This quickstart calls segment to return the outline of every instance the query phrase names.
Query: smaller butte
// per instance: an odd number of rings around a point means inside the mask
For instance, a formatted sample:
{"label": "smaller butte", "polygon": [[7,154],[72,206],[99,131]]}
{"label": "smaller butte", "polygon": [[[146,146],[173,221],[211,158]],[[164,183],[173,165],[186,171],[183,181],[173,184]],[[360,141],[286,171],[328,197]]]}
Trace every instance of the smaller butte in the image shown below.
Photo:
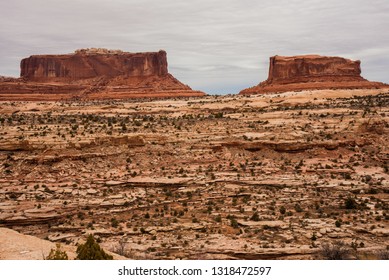
{"label": "smaller butte", "polygon": [[365,79],[361,75],[360,60],[355,61],[340,57],[331,57],[316,55],[286,56],[276,56],[270,57],[269,72],[268,79],[253,87],[242,90],[239,94],[246,94],[269,93],[308,90],[333,89],[361,89],[382,88],[389,87],[389,85],[378,82],[371,82]]}

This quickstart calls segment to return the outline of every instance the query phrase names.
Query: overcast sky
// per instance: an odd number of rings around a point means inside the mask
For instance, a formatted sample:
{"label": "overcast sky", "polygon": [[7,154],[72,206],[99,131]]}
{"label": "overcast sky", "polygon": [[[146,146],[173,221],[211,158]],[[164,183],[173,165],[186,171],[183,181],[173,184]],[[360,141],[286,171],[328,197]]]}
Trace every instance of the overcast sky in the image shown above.
{"label": "overcast sky", "polygon": [[166,50],[168,55],[169,71],[177,78],[194,89],[206,91],[208,93],[234,93],[244,88],[255,85],[267,78],[269,57],[275,55],[289,55],[312,54],[341,56],[362,61],[362,74],[365,78],[389,83],[389,0],[256,0],[192,0],[188,1],[168,0],[161,1],[147,0],[1,0],[0,9],[0,75],[9,76],[19,76],[19,64],[21,59],[33,54],[54,54],[69,53],[79,48],[100,47],[134,52]]}

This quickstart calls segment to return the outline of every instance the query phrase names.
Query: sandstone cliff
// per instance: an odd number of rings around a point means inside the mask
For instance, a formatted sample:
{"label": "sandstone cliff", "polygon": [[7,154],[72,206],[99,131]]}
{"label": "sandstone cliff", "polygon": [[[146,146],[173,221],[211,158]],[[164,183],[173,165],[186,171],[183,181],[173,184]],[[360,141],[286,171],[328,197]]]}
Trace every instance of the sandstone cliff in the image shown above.
{"label": "sandstone cliff", "polygon": [[270,58],[269,72],[268,79],[256,86],[241,91],[241,94],[263,93],[272,92],[281,92],[301,90],[319,89],[340,88],[377,88],[387,86],[378,82],[369,82],[361,76],[360,60],[355,61],[339,57],[330,57],[315,55],[304,55],[302,56],[293,56],[289,57],[283,56],[274,56]]}
{"label": "sandstone cliff", "polygon": [[127,98],[162,97],[198,96],[205,95],[201,92],[194,91],[188,86],[182,83],[168,73],[167,55],[165,51],[138,53],[132,53],[115,50],[91,48],[93,49],[79,49],[72,54],[56,55],[34,55],[22,60],[20,66],[21,70],[20,79],[6,80],[0,80],[0,100],[52,100],[76,98],[81,99],[104,99]]}
{"label": "sandstone cliff", "polygon": [[70,81],[100,77],[111,77],[124,76],[128,77],[143,76],[165,76],[168,72],[166,51],[142,53],[114,52],[93,52],[86,50],[78,50],[74,54],[64,55],[34,55],[21,61],[21,77],[33,81]]}

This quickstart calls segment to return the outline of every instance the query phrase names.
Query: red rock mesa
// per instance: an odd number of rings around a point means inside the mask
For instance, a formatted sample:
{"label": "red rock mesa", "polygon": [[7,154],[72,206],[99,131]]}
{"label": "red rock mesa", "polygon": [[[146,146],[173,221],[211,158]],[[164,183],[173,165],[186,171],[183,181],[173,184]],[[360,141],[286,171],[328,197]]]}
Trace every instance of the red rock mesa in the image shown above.
{"label": "red rock mesa", "polygon": [[355,61],[339,57],[330,57],[315,55],[304,55],[302,56],[293,56],[289,57],[283,56],[274,56],[270,58],[269,75],[267,80],[258,85],[241,91],[241,94],[263,93],[321,89],[341,89],[376,88],[385,87],[389,86],[382,83],[368,81],[361,76],[360,60]]}
{"label": "red rock mesa", "polygon": [[0,81],[0,100],[53,100],[74,98],[89,99],[132,98],[143,97],[162,97],[201,96],[205,93],[192,90],[189,86],[185,85],[168,73],[167,55],[165,51],[138,53],[134,53],[96,48],[76,50],[73,54],[55,55],[33,55],[22,60],[20,65],[21,69],[20,79],[4,79]]}

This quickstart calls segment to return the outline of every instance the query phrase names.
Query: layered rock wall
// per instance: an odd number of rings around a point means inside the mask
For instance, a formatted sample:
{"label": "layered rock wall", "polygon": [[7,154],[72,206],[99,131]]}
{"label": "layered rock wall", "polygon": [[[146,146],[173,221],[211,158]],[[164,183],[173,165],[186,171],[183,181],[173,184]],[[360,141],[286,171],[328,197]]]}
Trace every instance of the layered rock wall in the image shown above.
{"label": "layered rock wall", "polygon": [[344,78],[359,80],[362,80],[361,74],[360,61],[352,61],[352,60],[339,57],[329,57],[312,55],[310,56],[296,56],[290,57],[278,56],[274,56],[270,58],[269,76],[267,81],[270,82],[284,83],[299,82],[303,80],[316,81],[320,81],[335,78],[335,79]]}
{"label": "layered rock wall", "polygon": [[21,77],[31,81],[64,81],[86,79],[98,77],[107,77],[126,76],[130,77],[149,76],[162,76],[168,74],[166,51],[142,53],[114,52],[103,52],[99,51],[93,52],[85,50],[77,50],[74,54],[64,55],[34,55],[24,59],[21,62]]}

